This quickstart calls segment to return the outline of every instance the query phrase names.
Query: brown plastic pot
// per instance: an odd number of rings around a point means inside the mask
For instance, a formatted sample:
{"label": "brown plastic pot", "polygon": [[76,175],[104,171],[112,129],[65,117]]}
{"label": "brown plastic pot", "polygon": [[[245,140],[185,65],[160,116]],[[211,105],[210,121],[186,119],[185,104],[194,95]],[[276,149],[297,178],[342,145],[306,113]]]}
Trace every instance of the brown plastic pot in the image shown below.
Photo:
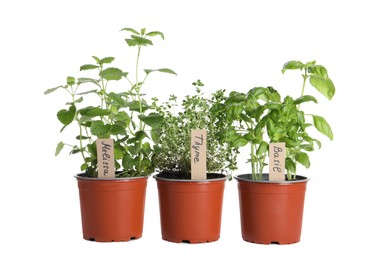
{"label": "brown plastic pot", "polygon": [[215,241],[219,239],[220,233],[222,210],[224,188],[227,177],[224,174],[223,177],[217,179],[201,180],[179,180],[162,178],[155,175],[154,177],[157,181],[159,198],[162,239],[172,242],[181,243],[181,242],[192,243],[202,243]]}
{"label": "brown plastic pot", "polygon": [[234,178],[238,181],[239,198],[241,221],[241,228],[243,240],[250,242],[262,244],[288,244],[300,242],[303,215],[305,192],[308,179],[302,176],[297,176],[295,181],[275,182],[268,181],[268,174],[263,174],[263,181],[256,181],[252,180],[251,174],[243,174]]}
{"label": "brown plastic pot", "polygon": [[114,179],[101,179],[84,177],[80,174],[75,176],[78,182],[82,222],[83,238],[87,240],[102,242],[127,241],[131,239],[137,239],[142,237],[144,215],[145,195],[147,183],[147,177],[120,178]]}

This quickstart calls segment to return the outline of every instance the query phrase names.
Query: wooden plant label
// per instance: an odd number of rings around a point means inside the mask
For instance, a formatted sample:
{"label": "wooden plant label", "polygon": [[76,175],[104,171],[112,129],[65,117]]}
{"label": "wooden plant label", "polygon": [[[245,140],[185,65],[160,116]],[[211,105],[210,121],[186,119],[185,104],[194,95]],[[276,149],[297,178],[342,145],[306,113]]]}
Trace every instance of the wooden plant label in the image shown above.
{"label": "wooden plant label", "polygon": [[114,150],[114,146],[113,139],[97,139],[96,142],[98,166],[98,178],[115,178],[115,167]]}
{"label": "wooden plant label", "polygon": [[191,130],[191,179],[195,180],[206,179],[207,179],[206,174],[207,169],[206,168],[206,147],[207,131],[204,129],[201,130],[197,129],[195,130]]}
{"label": "wooden plant label", "polygon": [[285,147],[285,143],[270,143],[269,146],[269,180],[272,181],[284,181],[285,179],[285,151],[286,151]]}

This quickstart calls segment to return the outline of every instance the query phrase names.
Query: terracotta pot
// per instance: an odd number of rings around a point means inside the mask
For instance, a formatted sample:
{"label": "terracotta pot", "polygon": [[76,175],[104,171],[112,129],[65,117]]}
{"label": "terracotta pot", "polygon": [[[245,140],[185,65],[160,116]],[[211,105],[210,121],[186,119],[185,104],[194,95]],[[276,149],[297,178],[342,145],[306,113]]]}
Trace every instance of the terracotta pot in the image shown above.
{"label": "terracotta pot", "polygon": [[253,181],[250,173],[236,176],[238,183],[242,236],[245,241],[250,242],[264,244],[288,244],[300,242],[306,185],[308,178],[299,175],[295,181],[273,182],[268,182],[268,174],[263,174],[263,181]]}
{"label": "terracotta pot", "polygon": [[153,177],[157,180],[159,199],[162,239],[173,242],[201,243],[215,241],[219,239],[220,233],[224,186],[227,178],[224,174],[220,179],[198,180],[179,180],[162,178],[157,175]]}
{"label": "terracotta pot", "polygon": [[102,242],[125,241],[142,237],[146,186],[147,186],[147,177],[122,178],[112,179],[102,179],[83,177],[80,174],[75,176],[78,181],[82,222],[83,238],[87,240]]}

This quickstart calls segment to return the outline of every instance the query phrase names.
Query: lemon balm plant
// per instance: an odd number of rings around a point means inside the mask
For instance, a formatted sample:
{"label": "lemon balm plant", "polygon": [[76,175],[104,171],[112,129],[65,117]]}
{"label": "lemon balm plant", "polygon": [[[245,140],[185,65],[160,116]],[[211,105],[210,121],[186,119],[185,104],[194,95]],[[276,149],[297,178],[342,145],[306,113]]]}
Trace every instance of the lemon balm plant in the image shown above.
{"label": "lemon balm plant", "polygon": [[[145,97],[143,91],[146,80],[151,73],[158,72],[177,74],[169,68],[140,70],[139,65],[141,52],[145,47],[153,45],[152,39],[157,36],[164,39],[164,34],[158,31],[147,32],[145,28],[138,31],[131,28],[121,30],[130,34],[129,38],[125,39],[128,46],[136,49],[136,55],[134,61],[135,71],[127,72],[112,65],[115,59],[111,57],[100,58],[93,56],[94,63],[82,65],[79,69],[84,73],[96,75],[91,77],[68,77],[65,84],[54,88],[48,89],[45,94],[61,90],[68,96],[66,107],[57,112],[57,117],[62,125],[61,132],[68,130],[71,125],[76,129],[74,142],[59,142],[55,152],[57,156],[65,146],[70,146],[70,154],[80,154],[82,158],[81,169],[82,173],[75,176],[78,182],[83,233],[83,239],[97,241],[125,241],[142,237],[146,187],[148,176],[155,170],[152,160],[153,148],[150,142],[150,128],[162,123],[162,116],[152,110]],[[114,157],[116,174],[114,178],[98,178],[98,166],[96,139],[113,138]],[[123,91],[123,85],[128,87]]]}
{"label": "lemon balm plant", "polygon": [[[154,71],[166,73],[175,74],[171,69],[164,68],[160,69],[145,69],[141,75],[139,64],[141,51],[144,47],[153,45],[152,37],[159,36],[164,39],[163,33],[156,31],[148,32],[144,29],[137,31],[131,28],[126,28],[122,31],[131,32],[130,38],[126,39],[127,45],[136,49],[135,70],[132,74],[111,65],[115,57],[100,58],[93,56],[94,63],[82,65],[79,70],[84,71],[92,70],[96,72],[96,77],[83,77],[77,78],[68,76],[66,83],[58,87],[47,90],[44,94],[49,94],[59,89],[68,94],[69,99],[65,108],[60,110],[57,114],[57,118],[62,124],[61,133],[69,124],[76,123],[78,128],[74,143],[59,142],[55,151],[57,156],[65,146],[70,146],[70,154],[81,154],[83,161],[80,171],[85,171],[86,175],[92,177],[97,177],[97,157],[95,139],[100,138],[114,138],[114,146],[115,165],[117,170],[123,169],[117,173],[118,177],[150,175],[154,170],[151,159],[152,147],[149,142],[148,127],[161,123],[162,118],[158,113],[150,112],[150,108],[143,96],[142,89],[148,76]],[[128,86],[127,91],[115,92],[115,81],[120,81]],[[84,99],[86,95],[95,95],[96,105],[84,105]]]}

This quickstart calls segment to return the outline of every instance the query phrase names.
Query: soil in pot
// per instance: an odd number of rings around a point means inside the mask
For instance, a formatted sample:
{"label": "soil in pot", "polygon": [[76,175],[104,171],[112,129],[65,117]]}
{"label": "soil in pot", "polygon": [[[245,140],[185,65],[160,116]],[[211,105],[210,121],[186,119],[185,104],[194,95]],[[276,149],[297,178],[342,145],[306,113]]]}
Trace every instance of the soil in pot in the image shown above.
{"label": "soil in pot", "polygon": [[208,180],[194,180],[174,179],[166,176],[170,174],[159,174],[155,176],[157,181],[159,197],[160,214],[162,238],[167,241],[179,243],[183,242],[190,243],[202,243],[215,241],[219,239],[220,233],[224,187],[227,176],[220,174],[208,174]]}
{"label": "soil in pot", "polygon": [[300,242],[306,185],[308,180],[306,177],[298,176],[296,181],[276,182],[268,182],[268,174],[264,176],[263,181],[253,181],[250,174],[236,176],[238,183],[241,221],[241,226],[242,236],[245,241],[250,242],[264,244],[288,244]]}
{"label": "soil in pot", "polygon": [[144,214],[145,197],[147,182],[147,177],[124,178],[106,179],[89,178],[82,175],[77,175],[80,199],[80,203],[82,220],[83,238],[90,241],[109,242],[126,241],[142,237]]}

